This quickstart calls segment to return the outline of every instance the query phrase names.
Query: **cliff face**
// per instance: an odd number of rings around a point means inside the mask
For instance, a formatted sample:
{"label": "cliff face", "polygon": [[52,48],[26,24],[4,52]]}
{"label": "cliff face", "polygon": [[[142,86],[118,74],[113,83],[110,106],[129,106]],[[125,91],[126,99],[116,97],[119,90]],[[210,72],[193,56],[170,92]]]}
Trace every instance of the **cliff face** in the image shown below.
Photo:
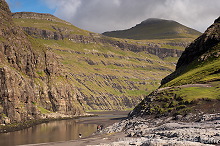
{"label": "cliff face", "polygon": [[208,60],[214,56],[218,59],[219,53],[220,52],[216,51],[218,49],[213,49],[213,47],[218,45],[220,41],[220,34],[219,36],[220,28],[220,18],[219,18],[217,19],[216,19],[214,24],[212,25],[206,30],[204,34],[203,34],[192,43],[188,46],[182,54],[177,63],[176,69],[173,73],[162,80],[162,85],[168,82],[186,72],[197,66],[199,65],[197,64],[201,64],[207,60]]}
{"label": "cliff face", "polygon": [[[56,55],[43,47],[35,45],[34,41],[29,37],[18,27],[14,23],[11,16],[12,15],[5,0],[0,0],[0,20],[1,18],[0,27],[0,74],[0,123],[11,123],[34,119],[45,118],[51,114],[56,112],[67,115],[79,115],[83,113],[83,109],[80,105],[79,101],[81,97],[77,95],[77,91],[65,78],[65,72],[57,60]],[[38,74],[46,74],[45,78],[43,78]],[[57,77],[63,78],[58,81]]]}
{"label": "cliff face", "polygon": [[134,110],[132,114],[137,116],[144,115],[165,116],[169,116],[173,115],[183,120],[188,118],[189,119],[195,120],[197,116],[201,115],[205,113],[218,113],[220,110],[219,106],[220,102],[219,98],[220,92],[219,88],[220,78],[220,24],[220,18],[218,18],[204,33],[187,47],[178,61],[175,71],[171,74],[166,77],[162,80],[162,86],[147,96]]}

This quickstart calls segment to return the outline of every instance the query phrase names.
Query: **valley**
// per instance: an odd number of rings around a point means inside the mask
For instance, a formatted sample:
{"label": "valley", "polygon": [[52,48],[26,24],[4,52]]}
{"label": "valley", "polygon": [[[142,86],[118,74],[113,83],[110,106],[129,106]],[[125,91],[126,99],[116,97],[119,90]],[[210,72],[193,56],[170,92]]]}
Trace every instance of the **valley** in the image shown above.
{"label": "valley", "polygon": [[[175,60],[181,55],[183,47],[188,44],[184,40],[175,42],[174,40],[159,40],[154,42],[142,41],[138,42],[133,40],[128,40],[104,37],[106,36],[82,30],[70,24],[51,15],[32,13],[15,13],[13,16],[13,21],[23,29],[26,33],[34,38],[32,40],[34,44],[41,44],[45,49],[53,54],[58,62],[65,68],[65,78],[74,85],[80,95],[84,99],[79,99],[80,103],[86,111],[101,110],[120,110],[133,108],[137,104],[143,99],[143,97],[159,86],[159,82],[165,75],[170,73],[175,68]],[[47,76],[45,72],[38,71],[37,74],[41,80]]]}
{"label": "valley", "polygon": [[[60,129],[65,132],[62,140],[78,140],[61,143],[63,144],[83,143],[87,145],[89,139],[79,140],[80,128],[84,129],[85,136],[90,136],[95,131],[97,124],[102,124],[106,122],[105,128],[95,133],[94,140],[95,145],[102,141],[101,137],[109,143],[131,145],[161,145],[165,144],[189,145],[219,144],[220,138],[219,134],[220,92],[220,68],[219,64],[220,34],[220,16],[214,22],[203,34],[198,31],[181,24],[173,20],[150,18],[143,21],[130,29],[105,32],[101,34],[88,31],[77,27],[70,23],[50,14],[30,12],[18,12],[12,13],[5,0],[0,0],[0,124],[0,136],[10,139],[9,132],[16,131],[27,128],[34,130],[34,125],[38,125],[44,134],[55,129]],[[40,141],[24,139],[20,144],[35,143]],[[40,127],[41,123],[52,125],[51,129],[47,126]],[[126,118],[116,113],[129,113]],[[109,112],[115,113],[107,117],[101,117]],[[74,120],[80,118],[85,120],[79,120],[78,127]],[[100,117],[90,117],[102,113]],[[75,125],[78,131],[74,131],[74,127],[69,125]],[[47,140],[42,142],[52,142],[45,136]],[[87,131],[88,126],[94,130]],[[132,139],[122,139],[126,136]],[[64,125],[64,131],[60,125]],[[58,146],[60,143],[53,143]],[[73,130],[76,135],[72,135]],[[52,141],[56,142],[56,137]]]}

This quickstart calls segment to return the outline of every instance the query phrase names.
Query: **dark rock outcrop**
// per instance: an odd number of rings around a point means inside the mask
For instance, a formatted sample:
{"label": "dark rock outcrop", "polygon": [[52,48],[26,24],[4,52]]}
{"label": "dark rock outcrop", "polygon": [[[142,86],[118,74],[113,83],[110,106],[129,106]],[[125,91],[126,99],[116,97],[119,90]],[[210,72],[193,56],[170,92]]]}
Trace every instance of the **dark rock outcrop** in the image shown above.
{"label": "dark rock outcrop", "polygon": [[205,32],[204,34],[203,34],[197,39],[187,47],[179,59],[177,64],[176,69],[179,69],[180,67],[184,67],[189,64],[195,60],[200,60],[201,55],[205,53],[211,49],[209,48],[211,48],[216,45],[220,42],[220,33],[219,35],[220,29],[220,17],[214,21],[216,22],[208,28]]}
{"label": "dark rock outcrop", "polygon": [[22,29],[28,34],[34,37],[38,38],[39,36],[45,39],[50,39],[59,40],[63,40],[64,38],[63,34],[58,32],[55,32],[47,30],[43,30],[31,27],[23,27]]}
{"label": "dark rock outcrop", "polygon": [[[220,18],[219,18],[215,20],[214,24],[209,27],[205,32],[204,34],[203,34],[192,43],[188,46],[182,54],[177,63],[176,70],[171,74],[163,79],[161,83],[162,85],[170,81],[178,76],[184,72],[188,71],[186,69],[191,63],[197,61],[198,63],[196,64],[198,64],[206,60],[211,56],[212,56],[209,52],[211,51],[212,47],[216,46],[220,41],[220,33],[219,35],[220,29]],[[210,55],[205,55],[203,54],[207,53]],[[217,57],[219,56],[214,55]]]}

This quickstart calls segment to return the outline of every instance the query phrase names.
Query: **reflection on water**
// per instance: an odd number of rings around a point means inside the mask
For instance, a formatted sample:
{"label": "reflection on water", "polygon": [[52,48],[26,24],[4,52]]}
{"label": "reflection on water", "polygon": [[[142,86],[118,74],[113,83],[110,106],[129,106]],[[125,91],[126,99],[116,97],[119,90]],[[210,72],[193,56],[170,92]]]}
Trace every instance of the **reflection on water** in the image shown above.
{"label": "reflection on water", "polygon": [[19,131],[8,133],[0,134],[0,146],[10,146],[26,144],[43,143],[52,142],[72,140],[79,139],[79,134],[81,133],[82,134],[82,138],[85,137],[92,135],[92,133],[96,131],[97,125],[95,124],[81,124],[76,121],[78,120],[66,120],[62,121],[55,121],[47,123],[45,123],[26,129]]}

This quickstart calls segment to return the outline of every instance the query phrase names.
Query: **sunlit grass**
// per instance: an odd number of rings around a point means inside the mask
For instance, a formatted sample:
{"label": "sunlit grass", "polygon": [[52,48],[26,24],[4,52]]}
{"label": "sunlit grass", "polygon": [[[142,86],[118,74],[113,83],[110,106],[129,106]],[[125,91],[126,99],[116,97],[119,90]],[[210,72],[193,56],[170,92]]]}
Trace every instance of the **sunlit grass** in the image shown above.
{"label": "sunlit grass", "polygon": [[210,75],[213,73],[219,70],[220,70],[220,59],[218,59],[214,61],[206,64],[200,67],[195,68],[174,79],[163,86],[174,86],[188,84],[201,83],[210,81],[214,79],[220,79],[220,76],[216,75]]}
{"label": "sunlit grass", "polygon": [[181,90],[174,92],[178,96],[182,97],[183,100],[186,101],[190,102],[195,100],[202,99],[220,99],[220,89],[218,89],[214,87],[189,87],[187,88],[182,88]]}

